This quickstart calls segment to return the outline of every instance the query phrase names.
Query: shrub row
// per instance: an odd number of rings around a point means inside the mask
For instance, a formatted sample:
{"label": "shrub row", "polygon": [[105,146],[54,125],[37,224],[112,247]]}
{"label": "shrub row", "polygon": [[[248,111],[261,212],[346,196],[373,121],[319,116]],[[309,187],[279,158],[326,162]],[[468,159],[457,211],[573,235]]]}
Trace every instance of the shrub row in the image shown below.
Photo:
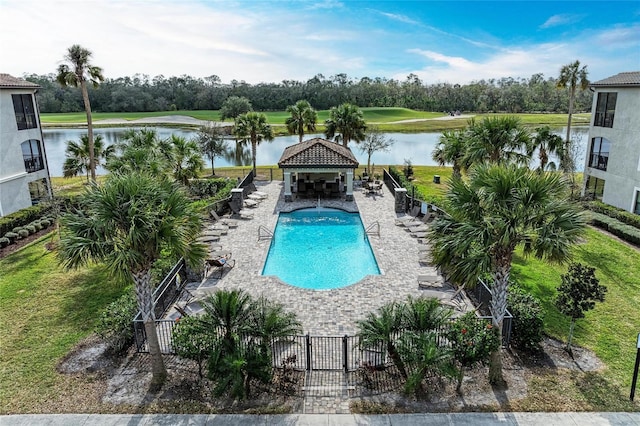
{"label": "shrub row", "polygon": [[52,225],[56,221],[50,217],[45,217],[43,218],[32,222],[24,226],[18,226],[5,233],[3,237],[0,238],[0,248],[3,248],[35,233]]}
{"label": "shrub row", "polygon": [[590,223],[609,232],[614,235],[630,243],[640,246],[640,229],[630,225],[623,223],[617,219],[607,216],[607,215],[595,212],[590,212]]}
{"label": "shrub row", "polygon": [[222,189],[226,187],[230,182],[234,185],[237,183],[227,178],[212,178],[210,179],[194,179],[190,180],[189,185],[189,191],[192,196],[200,198],[212,197],[216,195]]}
{"label": "shrub row", "polygon": [[434,195],[430,196],[425,195],[419,188],[406,178],[405,174],[399,171],[395,167],[391,166],[389,168],[389,174],[403,187],[407,190],[407,195],[414,194],[415,198],[437,206],[443,208],[445,207],[445,198],[441,196]]}
{"label": "shrub row", "polygon": [[0,235],[4,235],[8,232],[15,232],[14,228],[22,228],[35,220],[49,213],[50,206],[45,204],[37,205],[22,209],[18,211],[0,218]]}
{"label": "shrub row", "polygon": [[599,201],[591,201],[589,202],[584,202],[583,205],[585,208],[597,213],[605,215],[618,220],[623,223],[638,229],[640,229],[640,215],[634,214],[619,208],[605,204]]}

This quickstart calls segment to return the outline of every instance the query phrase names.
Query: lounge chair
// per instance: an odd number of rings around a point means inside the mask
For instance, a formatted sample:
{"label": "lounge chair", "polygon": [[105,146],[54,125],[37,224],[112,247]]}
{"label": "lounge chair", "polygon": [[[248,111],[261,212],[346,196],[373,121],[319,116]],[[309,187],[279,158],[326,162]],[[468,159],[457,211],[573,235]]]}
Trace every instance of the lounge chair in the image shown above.
{"label": "lounge chair", "polygon": [[226,218],[221,218],[217,213],[215,210],[210,210],[210,215],[214,220],[220,224],[227,226],[230,228],[234,228],[238,226],[238,224],[237,220]]}
{"label": "lounge chair", "polygon": [[246,207],[253,208],[257,207],[259,203],[257,201],[249,199],[245,199],[244,202],[244,206]]}
{"label": "lounge chair", "polygon": [[259,196],[252,193],[247,196],[248,199],[255,201],[258,203],[259,203],[264,200],[264,197]]}
{"label": "lounge chair", "polygon": [[415,238],[427,238],[428,234],[426,231],[420,231],[418,232],[411,232],[410,235]]}
{"label": "lounge chair", "polygon": [[464,283],[462,286],[458,287],[450,299],[440,299],[440,304],[448,306],[456,310],[462,312],[466,309],[466,305],[463,293],[465,287]]}
{"label": "lounge chair", "polygon": [[254,213],[253,212],[249,212],[246,210],[243,209],[233,213],[233,217],[244,220],[253,219],[254,215]]}
{"label": "lounge chair", "polygon": [[201,236],[200,236],[195,240],[201,243],[208,243],[217,242],[220,240],[220,236],[205,235]]}
{"label": "lounge chair", "polygon": [[268,198],[268,194],[264,192],[260,191],[255,191],[251,194],[254,194],[260,196],[264,198]]}
{"label": "lounge chair", "polygon": [[395,219],[395,224],[399,226],[403,226],[411,222],[419,222],[417,218],[416,217],[419,213],[421,208],[416,206],[411,209],[409,214],[404,216],[399,217]]}
{"label": "lounge chair", "polygon": [[443,288],[443,280],[441,276],[437,274],[419,274],[417,280],[420,288]]}
{"label": "lounge chair", "polygon": [[202,237],[207,237],[211,236],[216,237],[220,237],[223,233],[222,231],[216,230],[206,229],[200,233]]}
{"label": "lounge chair", "polygon": [[209,227],[208,230],[220,232],[223,236],[224,235],[228,234],[229,228],[230,227],[221,223],[217,223]]}
{"label": "lounge chair", "polygon": [[428,226],[424,224],[419,224],[421,225],[411,226],[407,226],[407,230],[408,229],[410,233],[426,232],[430,229],[429,228]]}
{"label": "lounge chair", "polygon": [[205,260],[205,277],[209,276],[209,270],[214,267],[214,271],[218,270],[220,274],[218,278],[222,278],[223,273],[225,268],[232,269],[235,265],[235,260],[230,258],[222,257],[215,258],[210,258]]}

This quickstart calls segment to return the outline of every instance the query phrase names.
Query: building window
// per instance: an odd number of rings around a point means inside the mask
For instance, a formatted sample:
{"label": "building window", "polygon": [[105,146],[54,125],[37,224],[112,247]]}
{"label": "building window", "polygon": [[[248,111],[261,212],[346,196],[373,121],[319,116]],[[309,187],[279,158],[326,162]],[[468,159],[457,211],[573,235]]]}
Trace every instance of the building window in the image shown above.
{"label": "building window", "polygon": [[607,169],[608,160],[611,142],[607,139],[602,137],[597,137],[592,139],[591,149],[589,156],[589,167],[595,168],[601,170],[606,171]]}
{"label": "building window", "polygon": [[48,190],[47,179],[42,179],[40,180],[33,181],[28,184],[30,192],[31,199],[32,205],[36,205],[47,199],[49,195]]}
{"label": "building window", "polygon": [[37,123],[34,106],[33,97],[31,94],[25,94],[21,95],[12,95],[13,102],[16,119],[18,130],[37,128]]}
{"label": "building window", "polygon": [[601,201],[604,192],[605,180],[597,178],[592,176],[588,176],[587,179],[585,191],[585,197],[592,199],[597,199]]}
{"label": "building window", "polygon": [[40,142],[37,140],[28,140],[21,144],[23,156],[25,167],[25,171],[29,173],[44,169],[44,163],[40,147]]}
{"label": "building window", "polygon": [[617,96],[617,92],[600,92],[598,95],[594,120],[594,126],[603,127],[613,127],[614,118]]}
{"label": "building window", "polygon": [[636,195],[635,204],[634,213],[640,215],[640,191],[636,191]]}

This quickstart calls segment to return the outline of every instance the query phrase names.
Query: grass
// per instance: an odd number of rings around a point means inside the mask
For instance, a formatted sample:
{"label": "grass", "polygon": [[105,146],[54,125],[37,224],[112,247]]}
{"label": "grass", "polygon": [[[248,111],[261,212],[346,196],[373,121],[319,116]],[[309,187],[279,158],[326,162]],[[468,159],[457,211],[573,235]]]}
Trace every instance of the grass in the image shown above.
{"label": "grass", "polygon": [[92,333],[97,315],[108,304],[119,297],[124,289],[113,284],[104,268],[96,266],[66,272],[60,265],[56,255],[45,248],[45,243],[51,240],[52,233],[0,261],[0,314],[2,318],[0,330],[1,353],[0,362],[0,414],[20,412],[40,412],[43,401],[56,401],[63,395],[74,394],[77,380],[58,374],[55,369],[57,362],[79,341]]}
{"label": "grass", "polygon": [[[439,120],[432,119],[445,116],[443,113],[419,111],[403,108],[391,107],[387,108],[370,107],[372,108],[361,108],[366,122],[370,124],[374,123],[384,132],[430,132],[464,128],[467,124],[467,119]],[[134,112],[105,113],[93,112],[93,120],[96,127],[106,126],[99,121],[109,119],[119,119],[130,121],[145,118],[173,115],[187,116],[202,120],[220,121],[220,115],[218,110],[184,110],[180,111]],[[540,125],[565,126],[567,122],[567,114],[476,114],[477,119],[487,116],[508,115],[518,115],[525,125],[535,126]],[[44,126],[71,126],[86,123],[86,117],[83,113],[44,113],[40,116]],[[284,124],[289,115],[286,111],[266,111],[265,114],[269,123],[273,125],[276,135],[282,135],[287,134]],[[590,113],[573,114],[572,125],[589,125]],[[319,110],[318,115],[318,121],[317,132],[323,133],[324,129],[323,123],[329,116],[329,110]],[[423,120],[414,122],[394,123],[405,120]],[[231,124],[232,120],[226,120]]]}

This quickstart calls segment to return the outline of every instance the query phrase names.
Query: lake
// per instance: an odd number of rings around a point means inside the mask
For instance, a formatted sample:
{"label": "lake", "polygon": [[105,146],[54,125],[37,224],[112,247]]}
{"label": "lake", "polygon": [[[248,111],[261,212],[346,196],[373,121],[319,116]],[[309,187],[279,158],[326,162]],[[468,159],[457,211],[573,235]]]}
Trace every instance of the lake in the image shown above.
{"label": "lake", "polygon": [[[395,141],[389,152],[374,152],[371,161],[375,164],[385,165],[389,164],[402,165],[405,160],[410,160],[413,165],[437,165],[432,159],[431,155],[441,136],[441,132],[431,132],[427,133],[386,133],[385,135]],[[63,175],[62,169],[65,158],[65,149],[69,140],[79,141],[81,135],[86,134],[86,129],[64,128],[66,129],[43,129],[45,147],[51,176],[58,177]],[[271,142],[262,142],[257,148],[257,165],[276,165],[285,147],[298,142],[298,136],[278,136]],[[215,158],[214,167],[250,165],[250,145],[239,155],[230,155],[226,158]],[[578,145],[581,149],[577,167],[580,172],[583,168],[588,135],[588,127],[581,126],[572,128],[573,137],[579,141]],[[107,145],[115,143],[126,131],[132,128],[94,128],[94,135],[101,134]],[[156,131],[160,138],[167,138],[172,135],[182,136],[188,139],[195,137],[196,131],[192,130],[162,127],[146,127]],[[350,146],[355,156],[362,165],[367,163],[367,155],[361,152],[357,144],[351,142]],[[556,133],[564,137],[567,128],[557,128]],[[315,137],[325,137],[321,134],[304,135],[306,140]],[[234,140],[228,140],[228,146],[233,149],[235,145]],[[537,165],[537,154],[534,154],[533,166]],[[98,167],[97,174],[105,174],[104,170]],[[205,158],[206,167],[210,167],[210,161]]]}

